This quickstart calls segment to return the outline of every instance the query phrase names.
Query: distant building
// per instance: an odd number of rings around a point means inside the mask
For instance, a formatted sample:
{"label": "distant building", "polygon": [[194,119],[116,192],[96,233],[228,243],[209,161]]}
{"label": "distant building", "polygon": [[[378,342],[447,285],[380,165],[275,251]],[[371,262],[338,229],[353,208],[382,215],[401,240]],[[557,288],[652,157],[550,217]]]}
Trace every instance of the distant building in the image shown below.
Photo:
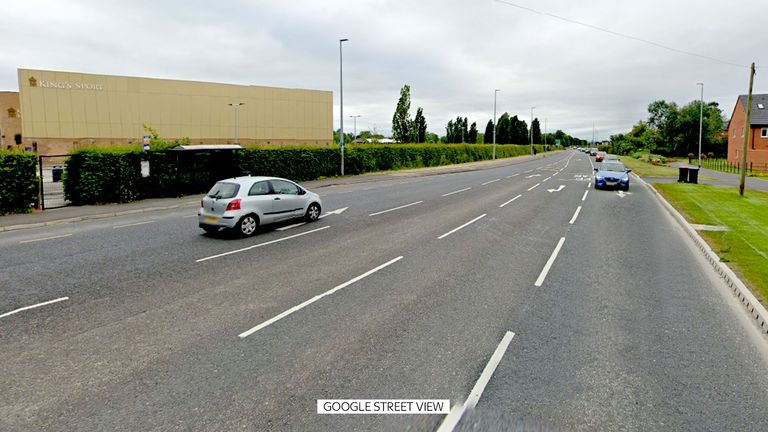
{"label": "distant building", "polygon": [[[747,167],[751,166],[753,169],[768,170],[768,94],[753,95],[751,102],[750,128],[748,140],[747,159]],[[747,96],[741,94],[738,98],[729,122],[728,133],[728,162],[735,165],[741,163],[746,121],[746,108]]]}
{"label": "distant building", "polygon": [[[145,134],[144,125],[154,128],[163,139],[189,138],[192,144],[232,144],[236,135],[238,143],[246,147],[262,145],[331,145],[333,141],[332,107],[333,95],[331,91],[312,90],[117,76],[38,70],[18,69],[19,92],[0,92],[2,148],[33,149],[42,155],[65,154],[80,148],[93,146],[138,145]],[[22,143],[17,145],[12,139],[15,133],[22,133]]]}

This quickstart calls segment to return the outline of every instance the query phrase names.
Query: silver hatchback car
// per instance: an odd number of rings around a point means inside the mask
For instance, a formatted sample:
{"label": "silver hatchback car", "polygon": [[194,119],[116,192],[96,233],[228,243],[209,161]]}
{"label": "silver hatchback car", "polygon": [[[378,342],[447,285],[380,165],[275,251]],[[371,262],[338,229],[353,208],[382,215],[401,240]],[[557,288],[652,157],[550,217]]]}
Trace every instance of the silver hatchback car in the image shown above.
{"label": "silver hatchback car", "polygon": [[322,204],[319,196],[289,180],[273,177],[256,177],[247,176],[218,181],[202,200],[198,215],[199,227],[209,233],[215,232],[222,228],[234,230],[244,236],[254,235],[258,226],[301,217],[310,222],[318,220],[321,214]]}

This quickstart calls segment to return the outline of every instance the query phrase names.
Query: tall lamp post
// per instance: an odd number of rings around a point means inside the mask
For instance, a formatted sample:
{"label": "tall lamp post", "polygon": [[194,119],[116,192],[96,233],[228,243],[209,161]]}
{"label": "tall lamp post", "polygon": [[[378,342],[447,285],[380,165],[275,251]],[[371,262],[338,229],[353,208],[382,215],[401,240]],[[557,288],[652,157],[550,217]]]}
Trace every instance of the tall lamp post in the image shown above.
{"label": "tall lamp post", "polygon": [[533,126],[533,111],[535,108],[536,107],[531,107],[531,114],[530,133],[530,137],[531,155],[535,154],[534,153],[533,144],[532,124]]}
{"label": "tall lamp post", "polygon": [[340,139],[341,161],[341,175],[344,176],[344,134],[343,117],[344,119],[343,110],[343,78],[342,43],[349,40],[345,38],[339,40],[340,62]]}
{"label": "tall lamp post", "polygon": [[233,107],[234,109],[234,144],[238,144],[238,139],[237,132],[238,128],[237,123],[238,115],[237,117],[238,108],[246,103],[242,102],[237,102],[239,103],[229,103],[228,105]]}
{"label": "tall lamp post", "polygon": [[700,117],[698,149],[698,167],[701,168],[702,139],[703,121],[703,95],[704,83],[696,83],[701,86],[700,107]]}
{"label": "tall lamp post", "polygon": [[493,125],[493,158],[495,161],[496,157],[496,124],[497,120],[496,117],[497,97],[497,93],[501,90],[499,89],[495,89],[494,92],[494,104]]}
{"label": "tall lamp post", "polygon": [[351,115],[348,117],[353,118],[354,128],[353,144],[355,142],[356,142],[357,135],[356,130],[356,122],[357,118],[361,117],[363,115]]}

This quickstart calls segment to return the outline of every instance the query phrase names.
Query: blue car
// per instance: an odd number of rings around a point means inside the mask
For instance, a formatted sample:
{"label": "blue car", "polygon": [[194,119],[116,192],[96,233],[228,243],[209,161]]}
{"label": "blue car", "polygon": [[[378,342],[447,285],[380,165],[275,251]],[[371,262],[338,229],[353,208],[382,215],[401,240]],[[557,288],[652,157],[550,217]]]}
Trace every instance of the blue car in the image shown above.
{"label": "blue car", "polygon": [[611,161],[609,162],[603,162],[599,168],[597,167],[594,168],[595,174],[595,178],[594,189],[621,189],[625,191],[629,190],[629,175],[630,169],[626,169],[623,163]]}

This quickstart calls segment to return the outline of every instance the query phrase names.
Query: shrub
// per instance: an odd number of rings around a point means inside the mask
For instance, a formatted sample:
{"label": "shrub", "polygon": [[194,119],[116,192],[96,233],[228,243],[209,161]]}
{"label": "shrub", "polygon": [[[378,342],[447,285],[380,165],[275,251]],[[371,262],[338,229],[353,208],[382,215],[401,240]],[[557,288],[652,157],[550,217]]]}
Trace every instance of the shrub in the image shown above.
{"label": "shrub", "polygon": [[120,148],[110,148],[106,149],[90,149],[80,150],[70,155],[66,162],[66,169],[63,180],[65,198],[76,205],[103,203],[120,203],[133,201],[142,198],[142,194],[140,166],[141,155],[137,150]]}
{"label": "shrub", "polygon": [[26,213],[30,211],[32,203],[37,202],[38,194],[37,159],[35,155],[16,151],[0,151],[0,214],[15,213]]}

